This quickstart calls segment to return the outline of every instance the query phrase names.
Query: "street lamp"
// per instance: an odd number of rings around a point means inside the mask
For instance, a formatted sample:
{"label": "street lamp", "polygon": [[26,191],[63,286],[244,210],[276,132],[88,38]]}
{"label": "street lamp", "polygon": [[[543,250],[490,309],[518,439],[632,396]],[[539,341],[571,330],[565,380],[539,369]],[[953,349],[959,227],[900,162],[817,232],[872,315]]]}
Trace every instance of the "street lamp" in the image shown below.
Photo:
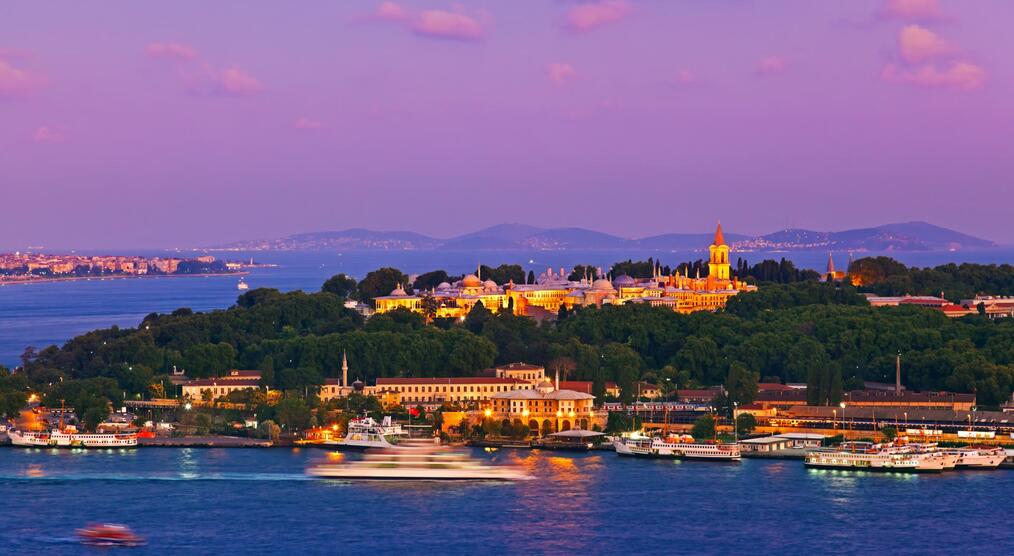
{"label": "street lamp", "polygon": [[843,401],[839,404],[842,410],[842,423],[843,433],[846,428],[846,411],[845,413],[846,403]]}
{"label": "street lamp", "polygon": [[736,443],[738,444],[738,425],[736,412],[738,407],[738,402],[733,401],[733,412],[734,434],[734,438]]}
{"label": "street lamp", "polygon": [[833,409],[833,417],[832,422],[833,430],[837,430],[837,409]]}

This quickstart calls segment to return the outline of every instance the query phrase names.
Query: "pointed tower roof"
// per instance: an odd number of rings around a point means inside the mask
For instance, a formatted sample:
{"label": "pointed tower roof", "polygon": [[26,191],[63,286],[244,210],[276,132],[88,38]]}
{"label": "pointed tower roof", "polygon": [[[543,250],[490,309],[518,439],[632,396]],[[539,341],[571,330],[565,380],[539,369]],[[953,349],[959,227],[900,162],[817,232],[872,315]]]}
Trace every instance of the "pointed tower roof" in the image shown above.
{"label": "pointed tower roof", "polygon": [[835,268],[832,254],[833,253],[829,252],[829,255],[826,269],[827,273],[832,274],[835,272]]}
{"label": "pointed tower roof", "polygon": [[722,227],[719,220],[716,230],[714,238],[713,244],[717,246],[725,245],[725,242]]}

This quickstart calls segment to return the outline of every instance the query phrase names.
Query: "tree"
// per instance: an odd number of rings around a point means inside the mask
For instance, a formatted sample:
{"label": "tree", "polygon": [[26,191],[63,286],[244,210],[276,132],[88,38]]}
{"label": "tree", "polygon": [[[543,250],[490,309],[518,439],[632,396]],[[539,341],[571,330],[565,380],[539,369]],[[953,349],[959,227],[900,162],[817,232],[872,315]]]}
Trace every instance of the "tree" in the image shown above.
{"label": "tree", "polygon": [[266,356],[262,361],[260,368],[261,372],[260,386],[266,389],[269,389],[273,387],[275,383],[274,361],[272,356]]}
{"label": "tree", "polygon": [[492,313],[485,307],[481,301],[477,301],[466,316],[464,323],[465,328],[474,334],[481,334],[486,323],[492,319]]}
{"label": "tree", "polygon": [[885,441],[888,442],[892,442],[897,435],[897,429],[893,426],[884,426],[880,431],[883,436]]}
{"label": "tree", "polygon": [[759,373],[749,371],[742,365],[738,363],[731,363],[728,375],[725,382],[725,388],[727,392],[728,399],[730,403],[747,404],[753,402],[757,394],[759,377]]}
{"label": "tree", "polygon": [[439,307],[439,303],[436,298],[427,292],[423,294],[420,304],[421,309],[426,320],[426,322],[431,322],[436,317]]}
{"label": "tree", "polygon": [[311,413],[309,408],[304,400],[297,398],[288,398],[280,400],[275,409],[275,415],[278,420],[283,426],[292,431],[305,429],[310,426]]}
{"label": "tree", "polygon": [[708,414],[701,417],[695,421],[690,434],[697,440],[713,438],[716,436],[716,421],[712,415]]}
{"label": "tree", "polygon": [[272,442],[277,442],[279,438],[281,430],[279,426],[272,420],[265,420],[260,423],[258,427],[258,431],[261,436],[268,439]]}
{"label": "tree", "polygon": [[736,419],[736,427],[739,435],[747,435],[753,432],[757,424],[755,416],[750,413],[741,413]]}
{"label": "tree", "polygon": [[451,279],[447,272],[443,270],[437,270],[424,273],[416,277],[412,284],[413,289],[417,291],[425,291],[433,289],[442,283],[447,282],[447,283],[451,282]]}
{"label": "tree", "polygon": [[396,268],[384,267],[369,273],[357,284],[358,298],[365,302],[372,301],[375,297],[388,295],[399,286],[405,287],[408,283],[408,277]]}
{"label": "tree", "polygon": [[332,293],[342,298],[346,298],[355,293],[357,289],[357,281],[344,273],[340,273],[329,278],[322,286],[321,291]]}
{"label": "tree", "polygon": [[534,273],[531,269],[528,273],[526,283],[529,284],[534,284],[535,282],[535,277]]}
{"label": "tree", "polygon": [[629,415],[618,412],[610,412],[607,417],[606,432],[609,433],[632,432],[641,428],[641,419],[635,415]]}

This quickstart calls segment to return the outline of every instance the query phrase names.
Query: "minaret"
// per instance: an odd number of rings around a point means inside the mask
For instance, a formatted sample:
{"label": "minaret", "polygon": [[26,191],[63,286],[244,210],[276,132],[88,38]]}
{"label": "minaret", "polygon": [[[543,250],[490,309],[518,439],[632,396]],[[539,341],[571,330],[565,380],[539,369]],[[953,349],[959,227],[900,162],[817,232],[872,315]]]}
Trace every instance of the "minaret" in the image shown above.
{"label": "minaret", "polygon": [[829,277],[834,277],[832,276],[836,273],[832,254],[829,250],[829,255],[826,270]]}
{"label": "minaret", "polygon": [[900,365],[901,365],[900,360],[900,351],[896,358],[896,375],[895,394],[900,396],[901,392]]}
{"label": "minaret", "polygon": [[555,378],[555,390],[559,391],[560,385],[559,368],[556,369]]}
{"label": "minaret", "polygon": [[342,368],[342,387],[349,387],[348,378],[348,367],[346,353],[347,352],[343,351]]}

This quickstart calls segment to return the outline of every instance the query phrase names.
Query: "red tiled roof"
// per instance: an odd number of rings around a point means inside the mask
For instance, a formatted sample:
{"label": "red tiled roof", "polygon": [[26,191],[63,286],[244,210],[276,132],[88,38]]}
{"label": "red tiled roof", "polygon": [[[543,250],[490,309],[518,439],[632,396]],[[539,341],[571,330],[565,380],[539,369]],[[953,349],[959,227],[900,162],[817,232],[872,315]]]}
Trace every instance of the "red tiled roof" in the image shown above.
{"label": "red tiled roof", "polygon": [[392,378],[378,378],[376,381],[376,386],[401,384],[420,385],[461,384],[527,384],[530,382],[513,378],[485,377],[458,377],[436,378]]}
{"label": "red tiled roof", "polygon": [[569,390],[592,394],[593,382],[589,381],[560,381],[560,389],[565,390]]}
{"label": "red tiled roof", "polygon": [[792,388],[784,384],[776,383],[758,383],[758,392],[767,391],[785,391],[792,390]]}
{"label": "red tiled roof", "polygon": [[260,384],[260,378],[231,378],[219,378],[197,379],[192,380],[183,384],[183,386],[243,386],[258,387]]}
{"label": "red tiled roof", "polygon": [[502,366],[496,368],[502,370],[518,371],[539,370],[545,369],[543,366],[535,365],[524,363],[513,363]]}
{"label": "red tiled roof", "polygon": [[233,369],[224,373],[219,379],[226,380],[230,380],[250,378],[260,379],[262,372],[258,370],[239,370]]}

